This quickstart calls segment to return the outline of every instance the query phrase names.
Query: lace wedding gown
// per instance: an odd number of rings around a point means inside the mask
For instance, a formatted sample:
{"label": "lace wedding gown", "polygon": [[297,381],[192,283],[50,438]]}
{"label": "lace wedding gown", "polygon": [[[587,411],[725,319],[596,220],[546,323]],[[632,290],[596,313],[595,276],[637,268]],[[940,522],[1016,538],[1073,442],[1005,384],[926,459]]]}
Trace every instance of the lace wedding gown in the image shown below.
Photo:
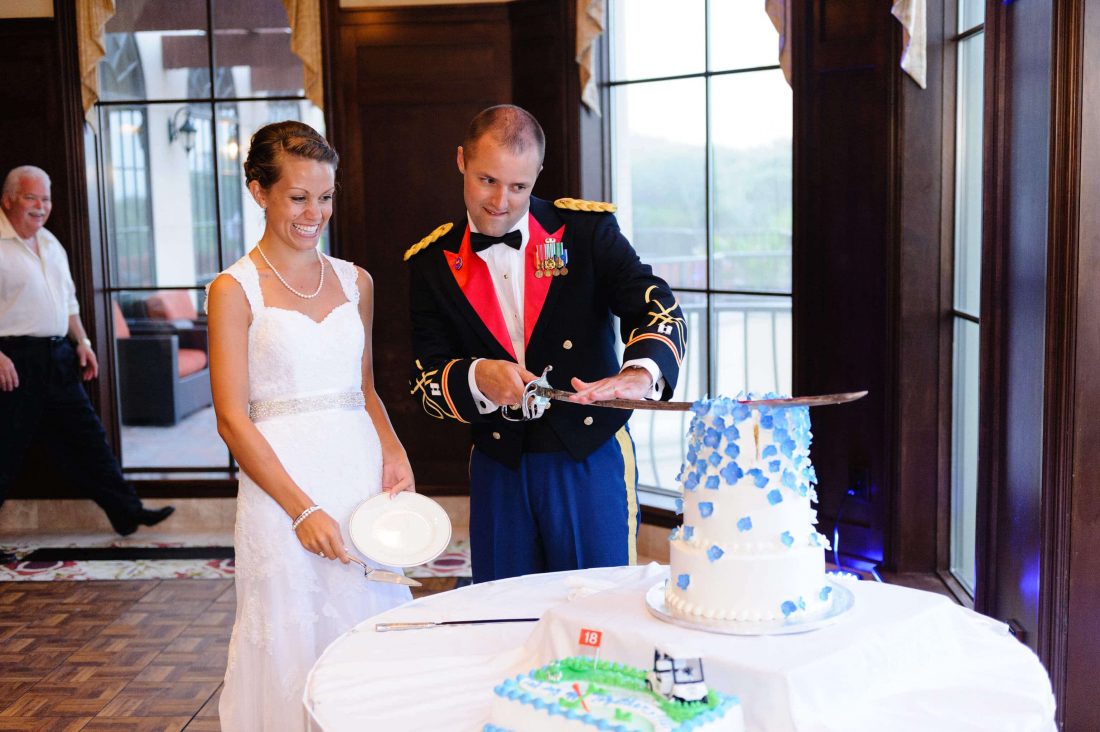
{"label": "lace wedding gown", "polygon": [[[305,730],[308,725],[302,699],[306,675],[323,650],[336,638],[362,620],[411,599],[408,587],[366,581],[360,567],[321,558],[306,551],[290,528],[290,518],[272,498],[242,471],[239,484],[235,530],[236,612],[219,712],[223,732]],[[349,261],[327,258],[349,301],[336,307],[320,323],[297,311],[264,306],[256,266],[247,255],[225,271],[241,284],[253,312],[247,340],[251,406],[275,402],[274,414],[254,421],[293,480],[340,525],[347,540],[349,515],[362,500],[381,491],[382,460],[379,439],[367,411],[360,407],[339,406],[341,395],[361,393],[361,361],[365,334],[358,310],[357,270]]]}

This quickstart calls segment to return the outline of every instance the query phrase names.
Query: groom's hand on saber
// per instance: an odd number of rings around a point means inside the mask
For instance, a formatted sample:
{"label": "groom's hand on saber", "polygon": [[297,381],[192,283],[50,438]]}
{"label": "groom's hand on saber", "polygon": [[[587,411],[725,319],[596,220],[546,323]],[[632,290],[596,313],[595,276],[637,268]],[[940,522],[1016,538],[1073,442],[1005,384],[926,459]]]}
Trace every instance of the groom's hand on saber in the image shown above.
{"label": "groom's hand on saber", "polygon": [[502,406],[511,406],[520,404],[526,384],[536,379],[536,375],[514,362],[502,360],[485,359],[478,362],[475,367],[475,381],[480,392],[493,403]]}
{"label": "groom's hand on saber", "polygon": [[587,404],[615,399],[643,399],[653,387],[653,378],[648,370],[638,367],[628,367],[616,375],[593,382],[585,382],[575,377],[570,380],[576,393],[568,400],[582,404]]}

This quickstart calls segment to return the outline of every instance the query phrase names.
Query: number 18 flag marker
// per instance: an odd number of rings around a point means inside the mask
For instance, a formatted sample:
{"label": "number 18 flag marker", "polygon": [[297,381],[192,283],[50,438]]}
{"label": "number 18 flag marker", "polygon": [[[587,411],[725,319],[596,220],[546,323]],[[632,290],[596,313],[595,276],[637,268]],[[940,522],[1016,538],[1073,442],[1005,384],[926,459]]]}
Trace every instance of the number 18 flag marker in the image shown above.
{"label": "number 18 flag marker", "polygon": [[596,650],[594,668],[598,662],[600,653],[600,649],[602,641],[602,631],[586,628],[582,628],[580,634],[578,643],[582,646],[594,647]]}

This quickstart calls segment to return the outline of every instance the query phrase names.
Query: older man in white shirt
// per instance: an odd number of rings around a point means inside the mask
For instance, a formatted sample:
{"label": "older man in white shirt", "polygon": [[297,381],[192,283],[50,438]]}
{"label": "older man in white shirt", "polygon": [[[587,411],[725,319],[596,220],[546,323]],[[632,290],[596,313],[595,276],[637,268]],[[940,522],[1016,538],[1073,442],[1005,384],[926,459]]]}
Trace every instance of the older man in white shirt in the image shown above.
{"label": "older man in white shirt", "polygon": [[58,239],[43,227],[51,211],[50,182],[47,173],[31,165],[13,169],[5,180],[0,201],[0,413],[0,506],[31,442],[40,435],[58,458],[56,462],[90,499],[94,500],[106,513],[117,533],[132,534],[139,525],[155,525],[172,513],[172,507],[145,510],[133,489],[125,483],[120,469],[106,441],[105,432],[80,383],[97,377],[99,364],[83,327],[66,254]]}

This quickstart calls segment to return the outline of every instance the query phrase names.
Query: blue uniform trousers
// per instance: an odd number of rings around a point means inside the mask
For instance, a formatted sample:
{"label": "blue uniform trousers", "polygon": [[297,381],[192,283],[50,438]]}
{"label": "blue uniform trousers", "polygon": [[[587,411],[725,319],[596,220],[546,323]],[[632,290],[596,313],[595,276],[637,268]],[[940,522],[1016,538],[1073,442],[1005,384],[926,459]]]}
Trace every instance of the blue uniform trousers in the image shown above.
{"label": "blue uniform trousers", "polygon": [[524,452],[518,469],[511,469],[474,449],[471,458],[471,502],[470,535],[474,583],[533,573],[632,564],[636,562],[636,541],[639,514],[636,490],[637,478],[634,445],[625,426],[582,461],[576,461],[566,452]]}

